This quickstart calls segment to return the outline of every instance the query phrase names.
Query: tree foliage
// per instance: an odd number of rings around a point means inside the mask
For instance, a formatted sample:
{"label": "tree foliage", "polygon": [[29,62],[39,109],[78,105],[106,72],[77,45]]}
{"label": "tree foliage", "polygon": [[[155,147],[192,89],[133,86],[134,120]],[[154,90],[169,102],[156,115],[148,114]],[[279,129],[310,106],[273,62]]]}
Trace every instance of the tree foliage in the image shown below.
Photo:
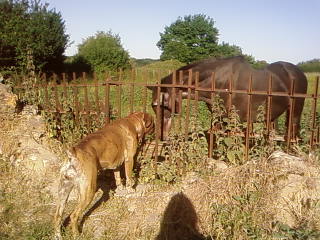
{"label": "tree foliage", "polygon": [[90,65],[92,70],[97,72],[110,71],[114,71],[120,69],[125,69],[130,67],[130,62],[129,53],[122,47],[121,42],[119,35],[114,34],[110,31],[106,32],[98,32],[93,36],[89,37],[82,42],[78,47],[78,55]]}
{"label": "tree foliage", "polygon": [[218,29],[214,25],[214,21],[210,18],[201,14],[197,15],[188,15],[183,18],[179,17],[176,21],[169,26],[170,27],[166,26],[164,33],[160,33],[160,39],[157,45],[162,51],[161,60],[177,59],[182,62],[187,63],[207,57],[212,55],[217,50],[218,38]]}
{"label": "tree foliage", "polygon": [[221,57],[242,55],[242,51],[240,47],[226,43],[218,44],[218,37],[219,33],[218,30],[214,25],[213,19],[202,14],[198,14],[196,15],[188,15],[183,18],[179,17],[176,21],[169,26],[166,26],[164,33],[160,33],[160,39],[157,45],[162,51],[160,59],[163,60],[176,59],[185,63],[190,63],[202,59],[210,57]]}
{"label": "tree foliage", "polygon": [[63,53],[69,41],[69,37],[65,32],[65,25],[60,13],[48,8],[48,4],[43,4],[39,1],[35,0],[6,0],[0,2],[0,33],[1,37],[0,42],[0,68],[4,69],[10,67],[14,67],[24,71],[31,58],[33,63],[38,69],[55,71],[60,70],[63,65]]}

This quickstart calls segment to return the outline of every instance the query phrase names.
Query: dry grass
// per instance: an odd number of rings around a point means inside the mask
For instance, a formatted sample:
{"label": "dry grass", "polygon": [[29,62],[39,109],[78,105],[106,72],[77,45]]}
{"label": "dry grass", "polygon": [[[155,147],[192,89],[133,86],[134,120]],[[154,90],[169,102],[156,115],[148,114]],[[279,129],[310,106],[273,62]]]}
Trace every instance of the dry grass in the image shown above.
{"label": "dry grass", "polygon": [[[295,220],[295,226],[289,227],[274,220],[279,208],[275,203],[282,193],[283,187],[277,184],[293,175],[310,177],[304,183],[309,184],[308,189],[314,189],[315,182],[310,180],[319,178],[319,173],[314,162],[308,162],[305,169],[287,165],[285,172],[282,164],[270,164],[269,160],[264,159],[258,162],[249,162],[245,165],[231,167],[222,171],[212,170],[212,175],[203,177],[193,174],[189,174],[179,183],[172,185],[138,185],[136,194],[119,197],[112,196],[108,190],[105,194],[110,194],[110,198],[99,205],[84,221],[82,239],[155,239],[159,240],[164,239],[276,239],[276,233],[287,237],[281,239],[315,239],[316,233],[320,230],[319,207],[317,200],[310,199],[303,203],[304,198],[302,194],[290,202]],[[5,223],[0,226],[1,239],[50,239],[52,235],[52,217],[55,207],[54,198],[48,191],[46,181],[34,181],[10,166],[7,160],[2,157],[1,162],[1,195],[0,222]],[[68,208],[70,213],[70,206],[75,205],[72,200]],[[71,239],[67,229],[66,239]],[[303,238],[304,234],[308,238]],[[289,236],[299,236],[295,238]]]}

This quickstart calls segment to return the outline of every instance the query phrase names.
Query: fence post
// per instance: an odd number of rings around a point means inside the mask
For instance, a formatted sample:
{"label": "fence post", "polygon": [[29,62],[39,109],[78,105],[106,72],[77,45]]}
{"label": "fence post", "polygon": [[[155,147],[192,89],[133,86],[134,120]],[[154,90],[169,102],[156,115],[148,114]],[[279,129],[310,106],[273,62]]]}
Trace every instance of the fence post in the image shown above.
{"label": "fence post", "polygon": [[99,98],[99,88],[98,90],[99,84],[98,78],[95,72],[94,74],[93,72],[94,91],[95,93],[95,110],[97,114],[97,119],[99,114],[100,116],[100,111],[101,107],[100,109]]}
{"label": "fence post", "polygon": [[198,70],[195,74],[195,114],[198,114],[198,109],[199,93],[199,89],[198,91],[199,85],[199,74]]}
{"label": "fence post", "polygon": [[270,135],[271,123],[272,101],[272,76],[273,75],[269,74],[268,81],[267,99],[266,112],[266,121],[267,135],[269,141],[270,139],[269,140]]}
{"label": "fence post", "polygon": [[43,81],[45,85],[44,86],[45,90],[44,88],[45,94],[45,104],[48,108],[49,112],[51,109],[51,108],[49,100],[48,84],[46,75],[44,72],[43,77]]}
{"label": "fence post", "polygon": [[61,112],[60,114],[61,109],[62,111],[59,99],[59,96],[57,82],[57,75],[55,74],[53,74],[53,84],[55,99],[56,106],[55,113],[56,120],[59,127],[58,129],[57,127],[57,137],[60,142],[62,142],[62,132],[61,134],[62,129]]}
{"label": "fence post", "polygon": [[57,75],[55,74],[53,74],[53,84],[54,92],[56,107],[56,112],[59,112],[60,110],[60,104],[58,91],[57,82],[56,84],[57,79]]}
{"label": "fence post", "polygon": [[131,71],[131,76],[130,91],[130,112],[131,114],[134,110],[134,89],[135,75],[135,71],[133,68]]}
{"label": "fence post", "polygon": [[117,93],[117,98],[118,114],[118,118],[121,118],[121,110],[122,112],[121,105],[121,92],[122,88],[121,86],[123,78],[123,73],[122,69],[120,69],[118,82],[119,82],[117,90],[118,90]]}
{"label": "fence post", "polygon": [[173,71],[172,74],[172,84],[173,86],[171,90],[172,92],[171,100],[172,98],[171,105],[172,105],[171,108],[171,112],[172,124],[171,129],[175,129],[175,120],[174,116],[176,111],[176,105],[175,107],[176,101],[176,86],[177,80],[176,71]]}
{"label": "fence post", "polygon": [[144,84],[143,93],[143,102],[142,100],[143,108],[143,112],[146,112],[147,110],[147,98],[148,94],[147,90],[148,80],[148,76],[146,72],[147,71],[142,70],[141,76],[142,78],[142,82],[144,82],[145,86]]}
{"label": "fence post", "polygon": [[[319,76],[317,76],[316,80],[315,87],[313,95],[312,115],[312,119],[311,134],[310,143],[310,147],[312,150],[315,140],[316,122],[316,116],[317,106],[318,92],[319,80]],[[319,131],[319,128],[318,129]]]}
{"label": "fence post", "polygon": [[[79,124],[79,105],[78,94],[78,90],[77,86],[73,86],[74,98],[75,114],[75,122],[78,127]],[[73,82],[77,81],[76,80],[76,75],[74,71],[73,73]]]}
{"label": "fence post", "polygon": [[252,75],[250,75],[250,77],[248,85],[248,90],[247,95],[248,93],[247,110],[247,126],[245,136],[245,160],[247,161],[249,158],[249,148],[250,136],[251,118],[251,111],[252,93]]}
{"label": "fence post", "polygon": [[67,83],[66,74],[64,73],[62,73],[62,80],[64,92],[64,97],[67,101],[68,97],[68,92]]}
{"label": "fence post", "polygon": [[[290,90],[289,95],[290,99],[289,100],[289,116],[286,116],[287,120],[287,152],[289,151],[292,135],[292,120],[294,109],[294,101],[295,83],[294,79],[291,79]],[[288,112],[287,113],[288,115]]]}
{"label": "fence post", "polygon": [[[179,96],[178,94],[178,96],[179,100],[178,100],[180,108],[180,113],[178,118],[179,126],[180,130],[182,127],[182,114],[183,110],[182,112],[183,107],[182,98],[182,91],[180,88],[178,91]],[[180,70],[179,73],[179,85],[183,85],[183,74],[184,76],[183,70]]]}
{"label": "fence post", "polygon": [[156,126],[155,131],[156,129],[155,135],[156,133],[155,140],[155,155],[154,168],[156,175],[157,173],[157,166],[159,151],[159,141],[160,137],[161,123],[162,119],[160,117],[161,112],[160,111],[161,99],[160,97],[161,93],[161,89],[160,84],[157,84],[157,104],[158,102],[156,109]]}
{"label": "fence post", "polygon": [[228,115],[230,113],[232,105],[232,101],[233,87],[233,83],[232,72],[230,75],[228,86],[229,84],[228,89],[228,98],[227,111]]}
{"label": "fence post", "polygon": [[82,74],[82,79],[84,90],[84,112],[83,112],[86,124],[86,127],[89,129],[91,125],[90,116],[90,107],[88,97],[88,92],[87,79],[86,74],[84,71]]}
{"label": "fence post", "polygon": [[110,89],[109,78],[108,73],[106,73],[105,88],[105,106],[104,110],[105,114],[105,120],[106,124],[109,124],[110,122],[110,101],[109,103]]}
{"label": "fence post", "polygon": [[190,113],[190,109],[191,93],[192,81],[193,73],[191,68],[189,71],[188,69],[188,91],[187,102],[186,117],[185,136],[186,140],[188,138],[189,130]]}
{"label": "fence post", "polygon": [[[211,158],[212,158],[213,141],[214,141],[213,134],[214,127],[212,121],[212,114],[211,117],[211,124],[209,132],[209,144],[208,157]],[[215,88],[215,72],[212,72],[211,75],[211,101],[212,105],[211,108],[212,108],[213,104],[214,104]],[[211,110],[210,108],[210,112],[212,112],[212,109]]]}

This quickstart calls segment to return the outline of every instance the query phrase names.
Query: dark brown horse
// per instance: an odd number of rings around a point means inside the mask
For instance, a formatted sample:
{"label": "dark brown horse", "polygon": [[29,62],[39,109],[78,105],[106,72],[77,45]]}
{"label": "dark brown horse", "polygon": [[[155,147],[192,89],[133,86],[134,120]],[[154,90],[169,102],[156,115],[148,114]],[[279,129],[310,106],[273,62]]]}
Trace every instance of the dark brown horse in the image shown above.
{"label": "dark brown horse", "polygon": [[[270,76],[272,76],[272,92],[290,93],[291,85],[294,81],[294,93],[306,94],[307,90],[307,80],[303,72],[296,66],[287,62],[276,62],[268,65],[263,69],[259,70],[253,69],[249,63],[241,56],[219,59],[211,58],[181,67],[177,72],[182,71],[186,73],[181,76],[178,73],[176,79],[179,84],[188,85],[188,70],[192,69],[193,72],[199,72],[199,87],[211,89],[212,83],[212,73],[214,72],[215,89],[229,89],[230,78],[232,81],[232,90],[248,90],[250,78],[252,79],[252,91],[268,91],[269,81]],[[162,140],[166,140],[171,126],[171,116],[173,103],[175,106],[175,113],[181,112],[181,104],[177,95],[173,100],[173,88],[169,87],[161,87],[161,136]],[[272,96],[271,115],[271,121],[273,121],[286,111],[289,117],[289,106],[290,96]],[[235,106],[238,111],[241,121],[247,121],[247,108],[248,98],[246,93],[232,93],[231,104]],[[304,104],[304,98],[296,98],[292,115],[292,124],[297,125],[295,133],[300,129],[300,119]],[[266,101],[267,95],[253,95],[251,105],[251,119],[256,119],[258,107]],[[212,105],[211,98],[211,93],[208,91],[199,91],[199,100],[206,102],[210,110]],[[152,106],[155,112],[158,104],[157,99],[157,87],[149,87],[153,92]],[[161,79],[161,84],[172,84],[173,75],[171,74]],[[227,93],[221,93],[218,95],[223,99],[226,106],[231,103]],[[182,92],[182,98],[187,98],[188,92],[187,88],[179,88]],[[192,79],[192,85],[196,85],[194,76]],[[194,100],[194,94],[190,97]],[[289,121],[287,116],[287,127]]]}

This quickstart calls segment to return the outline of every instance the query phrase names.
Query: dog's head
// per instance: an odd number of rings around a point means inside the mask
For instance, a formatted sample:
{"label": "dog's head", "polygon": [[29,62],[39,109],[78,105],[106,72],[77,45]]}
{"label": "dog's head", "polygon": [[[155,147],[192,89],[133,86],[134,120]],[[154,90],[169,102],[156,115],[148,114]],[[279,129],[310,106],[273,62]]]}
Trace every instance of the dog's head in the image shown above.
{"label": "dog's head", "polygon": [[141,139],[144,135],[153,133],[155,128],[153,116],[149,114],[144,112],[134,112],[127,117],[129,118],[138,119],[139,123],[140,122],[139,126],[136,126],[136,129],[138,134],[138,138]]}

